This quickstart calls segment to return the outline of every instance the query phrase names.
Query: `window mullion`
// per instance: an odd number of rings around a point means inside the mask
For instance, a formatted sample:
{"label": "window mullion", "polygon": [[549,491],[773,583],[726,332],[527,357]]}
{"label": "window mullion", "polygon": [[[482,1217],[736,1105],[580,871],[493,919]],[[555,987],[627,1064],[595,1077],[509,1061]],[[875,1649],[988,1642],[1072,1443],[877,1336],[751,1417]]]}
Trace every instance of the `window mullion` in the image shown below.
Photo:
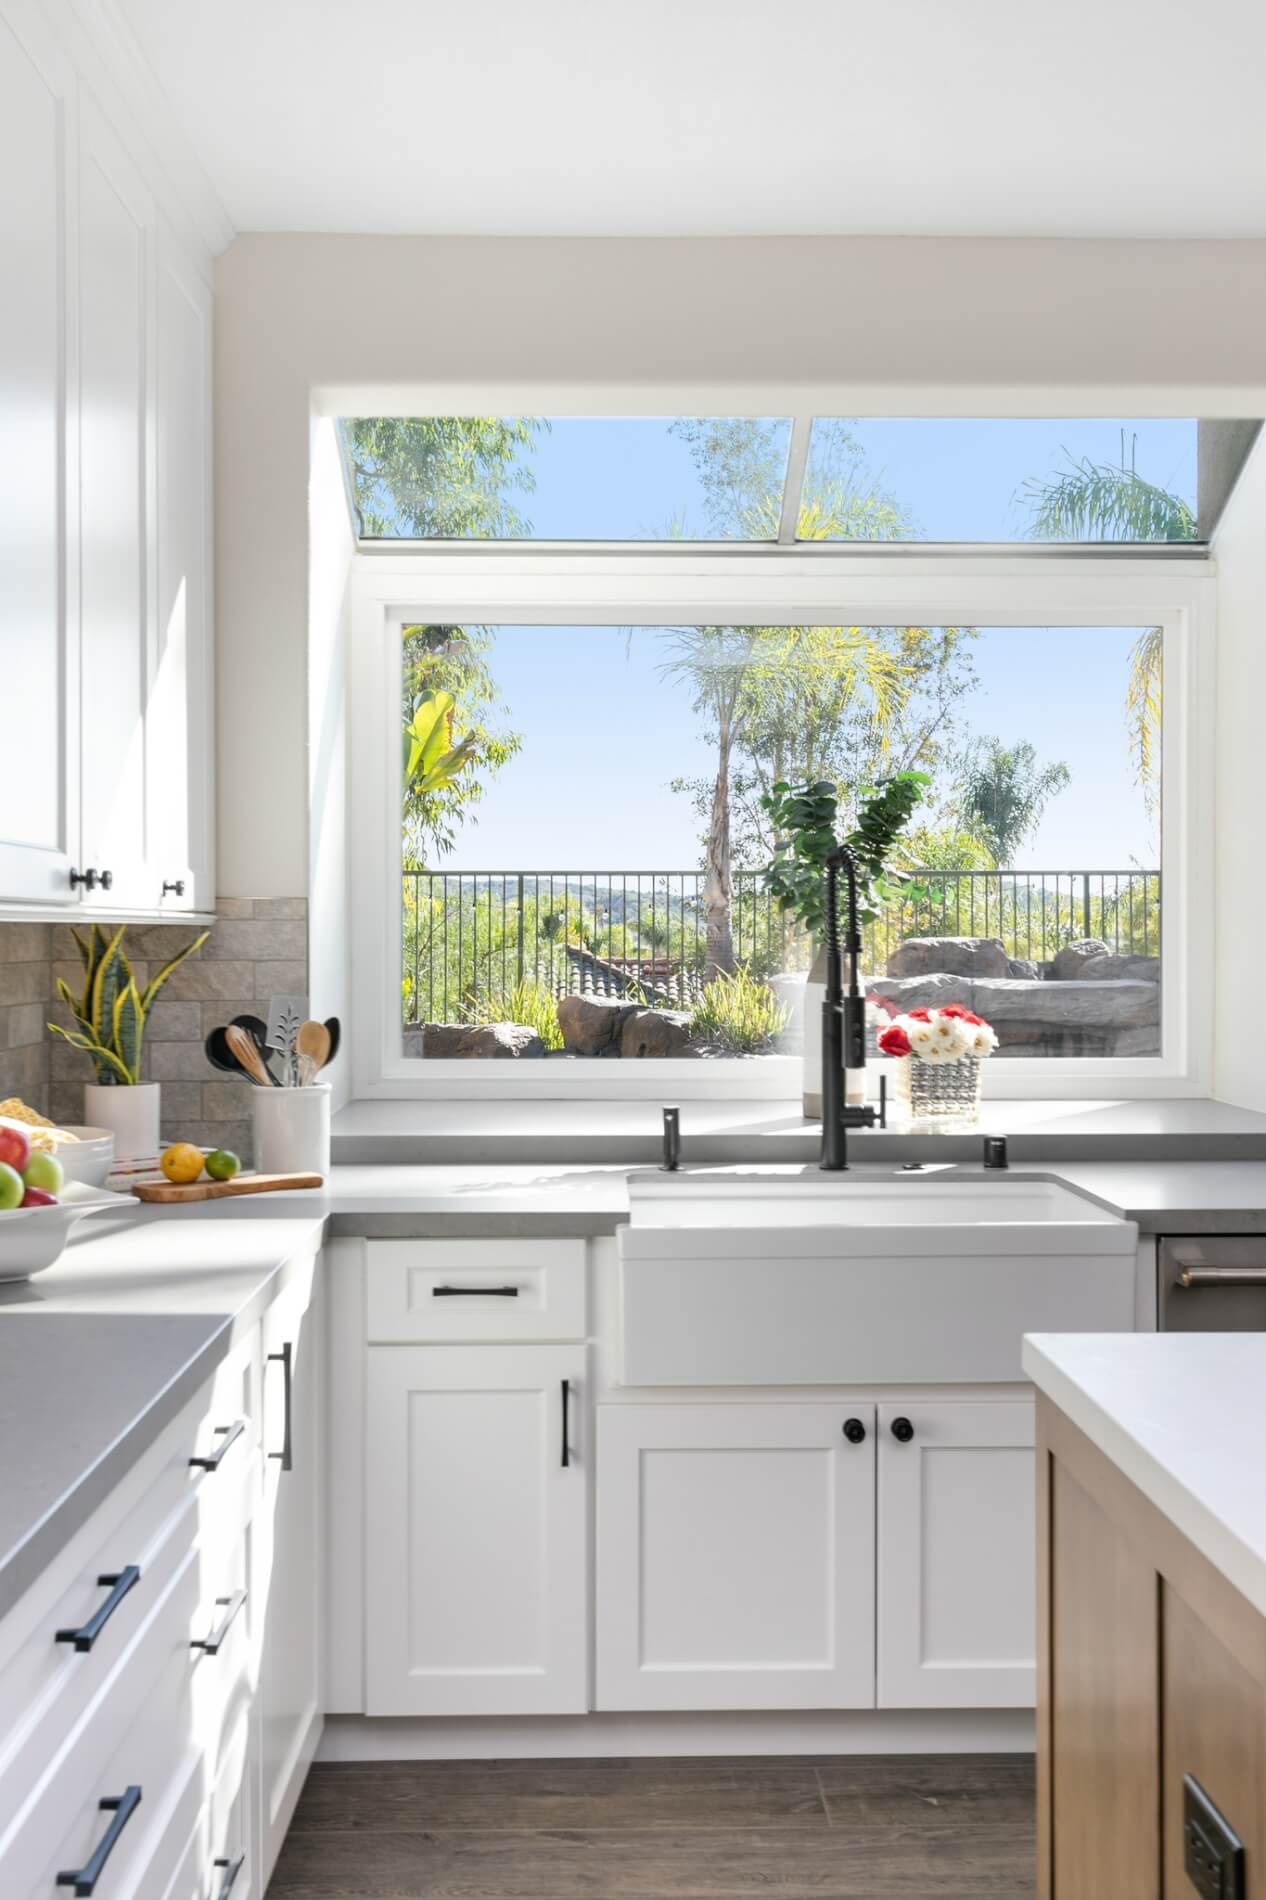
{"label": "window mullion", "polygon": [[796,541],[803,489],[807,466],[812,420],[810,416],[798,415],[793,417],[778,535],[778,542],[783,545],[794,545]]}

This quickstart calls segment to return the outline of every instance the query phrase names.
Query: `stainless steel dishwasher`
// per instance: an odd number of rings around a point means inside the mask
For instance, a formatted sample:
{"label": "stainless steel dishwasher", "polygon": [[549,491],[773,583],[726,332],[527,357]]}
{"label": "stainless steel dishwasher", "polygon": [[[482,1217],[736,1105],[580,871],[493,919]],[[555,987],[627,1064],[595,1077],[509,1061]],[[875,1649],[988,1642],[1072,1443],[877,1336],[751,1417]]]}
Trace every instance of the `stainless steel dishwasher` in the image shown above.
{"label": "stainless steel dishwasher", "polygon": [[1266,1236],[1207,1236],[1161,1240],[1159,1252],[1158,1323],[1161,1331],[1196,1331],[1205,1332],[1266,1331]]}

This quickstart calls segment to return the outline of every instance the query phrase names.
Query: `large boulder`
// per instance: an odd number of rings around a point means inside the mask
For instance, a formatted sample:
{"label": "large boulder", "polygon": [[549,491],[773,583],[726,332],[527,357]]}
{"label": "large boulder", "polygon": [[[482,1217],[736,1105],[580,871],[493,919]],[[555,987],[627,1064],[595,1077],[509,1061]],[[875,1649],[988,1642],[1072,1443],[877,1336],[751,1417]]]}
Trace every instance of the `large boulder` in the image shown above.
{"label": "large boulder", "polygon": [[1069,946],[1057,954],[1049,969],[1049,980],[1054,981],[1110,981],[1133,980],[1160,984],[1160,957],[1113,954],[1104,949],[1103,953],[1076,958],[1069,958],[1068,950],[1083,950],[1087,945]]}
{"label": "large boulder", "polygon": [[620,1053],[623,1058],[677,1058],[689,1055],[690,1016],[688,1012],[649,1008],[638,1008],[625,1020],[621,1033]]}
{"label": "large boulder", "polygon": [[868,994],[892,1004],[898,1014],[914,1008],[940,1008],[950,1003],[960,1003],[969,1008],[973,1008],[972,997],[975,986],[970,979],[941,972],[895,979],[889,977],[869,979],[866,986]]}
{"label": "large boulder", "polygon": [[891,978],[910,978],[939,973],[970,977],[1005,977],[1008,973],[1008,955],[1001,939],[973,937],[929,937],[906,939],[888,956],[887,973]]}
{"label": "large boulder", "polygon": [[[530,1027],[507,1022],[480,1025],[428,1023],[421,1026],[418,1052],[426,1059],[521,1059],[544,1058],[547,1052],[542,1038]],[[407,1056],[415,1052],[406,1046]]]}
{"label": "large boulder", "polygon": [[559,999],[557,1007],[565,1048],[571,1054],[590,1057],[618,1056],[625,1023],[642,1009],[642,1005],[616,997],[570,994]]}
{"label": "large boulder", "polygon": [[1088,938],[1067,944],[1057,954],[1050,964],[1048,975],[1051,981],[1072,981],[1088,979],[1095,973],[1088,967],[1111,960],[1112,954],[1106,941]]}
{"label": "large boulder", "polygon": [[1020,980],[988,980],[974,984],[971,1006],[1005,1037],[1007,1023],[1071,1029],[1089,1028],[1118,1030],[1159,1023],[1159,997],[1157,985],[1142,981],[1072,981],[1032,983]]}

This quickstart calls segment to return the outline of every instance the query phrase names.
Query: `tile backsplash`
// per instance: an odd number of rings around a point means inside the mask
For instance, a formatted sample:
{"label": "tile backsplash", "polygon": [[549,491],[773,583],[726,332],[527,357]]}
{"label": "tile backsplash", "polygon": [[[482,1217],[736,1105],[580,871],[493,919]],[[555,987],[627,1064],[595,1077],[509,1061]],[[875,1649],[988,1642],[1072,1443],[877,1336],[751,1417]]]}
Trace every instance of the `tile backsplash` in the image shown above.
{"label": "tile backsplash", "polygon": [[[210,1029],[245,1011],[265,1016],[271,995],[302,993],[307,989],[307,903],[300,898],[220,899],[208,943],[173,974],[155,1002],[146,1029],[143,1065],[144,1078],[163,1083],[162,1130],[164,1138],[231,1147],[249,1162],[251,1146],[250,1085],[217,1072],[206,1059],[202,1042]],[[83,1115],[82,1083],[93,1078],[89,1057],[46,1034],[47,1020],[71,1022],[55,991],[59,975],[76,991],[82,985],[81,965],[69,924],[0,924],[0,1096],[16,1094],[60,1122],[80,1122]],[[197,933],[197,925],[129,925],[126,946],[141,985]]]}

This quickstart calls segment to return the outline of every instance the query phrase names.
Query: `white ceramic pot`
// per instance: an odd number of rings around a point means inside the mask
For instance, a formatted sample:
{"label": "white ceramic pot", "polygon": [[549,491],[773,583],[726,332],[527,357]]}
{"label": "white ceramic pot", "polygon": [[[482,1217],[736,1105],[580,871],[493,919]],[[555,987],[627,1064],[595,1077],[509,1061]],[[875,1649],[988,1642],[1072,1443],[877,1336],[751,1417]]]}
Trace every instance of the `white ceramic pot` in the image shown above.
{"label": "white ceramic pot", "polygon": [[281,1088],[257,1088],[252,1091],[254,1118],[254,1166],[259,1173],[316,1173],[327,1178],[330,1166],[331,1085],[318,1083],[305,1087]]}
{"label": "white ceramic pot", "polygon": [[[817,951],[805,987],[803,1048],[803,1113],[807,1119],[820,1120],[822,1113],[822,1064],[823,1012],[826,990],[827,953],[824,946]],[[851,1105],[862,1105],[866,1099],[866,1070],[845,1071],[845,1101]]]}
{"label": "white ceramic pot", "polygon": [[152,1082],[132,1086],[85,1083],[85,1123],[113,1134],[117,1161],[157,1157],[161,1152],[160,1119],[161,1084]]}

